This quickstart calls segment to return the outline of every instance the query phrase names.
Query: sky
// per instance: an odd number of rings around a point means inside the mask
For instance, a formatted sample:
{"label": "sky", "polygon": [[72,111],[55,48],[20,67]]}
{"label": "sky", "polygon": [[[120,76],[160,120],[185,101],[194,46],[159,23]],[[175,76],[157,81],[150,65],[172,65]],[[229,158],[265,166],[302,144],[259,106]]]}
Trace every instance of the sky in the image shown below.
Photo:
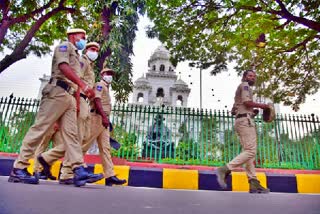
{"label": "sky", "polygon": [[[17,97],[36,98],[38,97],[40,82],[39,78],[45,74],[50,76],[51,70],[51,64],[52,56],[51,54],[41,58],[34,56],[28,56],[27,58],[16,63],[0,74],[0,97],[4,97],[8,96],[12,93]],[[235,91],[240,82],[241,78],[237,76],[230,64],[228,72],[221,73],[216,76],[211,76],[208,71],[202,70],[202,95],[203,93],[202,104],[203,108],[221,110],[231,110]],[[148,71],[148,60],[157,47],[161,45],[160,41],[156,39],[150,39],[146,37],[145,31],[145,27],[151,23],[147,17],[140,17],[136,39],[133,46],[134,54],[132,58],[133,68],[133,82]],[[176,73],[182,80],[186,82],[191,90],[188,103],[188,107],[200,108],[200,73],[199,69],[189,67],[187,62],[177,64]],[[297,114],[309,114],[313,113],[320,116],[320,91],[312,96],[308,96],[305,104],[301,105],[300,110]],[[280,105],[280,113],[294,113],[291,108]],[[130,94],[129,102],[132,102],[132,97]],[[4,56],[3,53],[0,57],[1,60]]]}

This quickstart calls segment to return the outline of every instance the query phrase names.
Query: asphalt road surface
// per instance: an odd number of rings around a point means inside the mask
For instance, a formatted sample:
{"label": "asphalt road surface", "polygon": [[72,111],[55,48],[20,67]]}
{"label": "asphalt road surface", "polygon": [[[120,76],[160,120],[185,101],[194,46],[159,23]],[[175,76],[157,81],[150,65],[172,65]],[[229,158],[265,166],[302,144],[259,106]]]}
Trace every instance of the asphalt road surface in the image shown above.
{"label": "asphalt road surface", "polygon": [[223,214],[231,213],[238,214],[275,214],[279,213],[284,214],[320,214],[320,194],[314,194],[277,193],[263,194],[252,194],[241,192],[204,191],[172,190],[135,187],[108,187],[100,185],[88,185],[78,188],[71,186],[61,185],[54,181],[43,181],[38,185],[33,185],[7,182],[8,177],[0,176],[0,214],[105,214],[142,214],[146,213],[151,214]]}

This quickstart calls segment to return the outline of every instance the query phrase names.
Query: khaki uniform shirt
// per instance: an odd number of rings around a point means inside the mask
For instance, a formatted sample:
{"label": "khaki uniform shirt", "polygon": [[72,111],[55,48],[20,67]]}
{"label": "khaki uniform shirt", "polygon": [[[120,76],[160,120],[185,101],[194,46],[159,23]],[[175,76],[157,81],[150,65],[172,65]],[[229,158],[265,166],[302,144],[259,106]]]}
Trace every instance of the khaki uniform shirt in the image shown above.
{"label": "khaki uniform shirt", "polygon": [[253,94],[252,90],[249,85],[248,82],[242,82],[237,88],[234,100],[234,106],[236,109],[236,114],[244,114],[246,113],[253,114],[253,108],[251,107],[246,107],[244,104],[244,102],[249,101],[253,101]]}
{"label": "khaki uniform shirt", "polygon": [[52,63],[52,72],[51,74],[52,78],[59,79],[64,81],[68,83],[72,88],[77,89],[77,85],[64,76],[64,75],[61,71],[58,66],[62,63],[66,63],[73,69],[76,74],[80,76],[80,67],[79,54],[76,48],[72,43],[68,42],[64,42],[59,45],[55,47]]}
{"label": "khaki uniform shirt", "polygon": [[95,75],[93,69],[93,63],[86,55],[82,55],[82,57],[80,59],[81,71],[80,78],[91,88],[93,88],[95,83]]}
{"label": "khaki uniform shirt", "polygon": [[100,98],[101,100],[102,106],[105,113],[109,116],[111,112],[111,97],[110,97],[108,85],[103,81],[102,80],[96,83],[95,84],[94,91],[95,89],[95,98]]}

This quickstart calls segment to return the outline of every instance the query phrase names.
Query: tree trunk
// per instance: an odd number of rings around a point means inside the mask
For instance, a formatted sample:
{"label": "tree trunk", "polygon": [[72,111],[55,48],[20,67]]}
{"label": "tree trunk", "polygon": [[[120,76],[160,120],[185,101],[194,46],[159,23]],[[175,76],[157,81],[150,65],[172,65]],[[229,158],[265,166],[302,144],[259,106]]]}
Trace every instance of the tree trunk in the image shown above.
{"label": "tree trunk", "polygon": [[73,13],[75,10],[71,8],[66,8],[62,6],[64,5],[58,5],[60,6],[56,8],[39,18],[31,27],[26,34],[22,41],[18,44],[17,45],[14,50],[11,54],[6,56],[5,58],[0,61],[0,74],[7,68],[14,63],[24,58],[26,58],[26,55],[25,50],[36,33],[44,22],[45,22],[53,16],[60,12],[61,11],[65,10],[70,13]]}
{"label": "tree trunk", "polygon": [[[102,12],[101,17],[103,23],[102,30],[104,40],[108,40],[109,34],[112,28],[110,25],[112,13],[112,11],[110,8],[106,7],[105,6]],[[107,50],[102,51],[97,63],[99,70],[101,70],[103,69],[105,60],[111,55],[111,49],[109,48],[105,49]]]}
{"label": "tree trunk", "polygon": [[0,47],[3,42],[4,38],[7,33],[8,29],[10,25],[10,22],[6,20],[2,20],[0,27]]}

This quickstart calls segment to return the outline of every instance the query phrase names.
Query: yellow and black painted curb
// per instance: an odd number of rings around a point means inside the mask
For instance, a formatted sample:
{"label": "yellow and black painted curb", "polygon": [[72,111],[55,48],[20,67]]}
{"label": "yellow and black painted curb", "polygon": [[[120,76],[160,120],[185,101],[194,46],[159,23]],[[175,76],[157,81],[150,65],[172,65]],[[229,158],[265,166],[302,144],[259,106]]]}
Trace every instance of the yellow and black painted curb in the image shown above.
{"label": "yellow and black painted curb", "polygon": [[[170,189],[208,190],[214,190],[219,191],[223,190],[219,186],[216,180],[215,171],[201,170],[159,168],[151,168],[137,167],[121,165],[114,166],[115,174],[120,178],[128,181],[125,185],[139,187],[146,187]],[[278,174],[258,172],[257,177],[262,185],[262,186],[267,187],[273,192],[300,193],[320,193],[320,174]],[[232,172],[228,179],[227,178],[228,189],[222,191],[248,191],[249,186],[245,172]],[[13,163],[14,159],[0,159],[0,175],[5,176],[9,176]],[[89,171],[96,173],[102,173],[103,171],[101,164],[88,165]],[[61,161],[57,161],[52,167],[52,174],[58,177],[61,165]],[[31,174],[33,171],[33,160],[30,160],[31,166],[27,169]],[[96,183],[105,185],[105,180],[100,181]]]}

